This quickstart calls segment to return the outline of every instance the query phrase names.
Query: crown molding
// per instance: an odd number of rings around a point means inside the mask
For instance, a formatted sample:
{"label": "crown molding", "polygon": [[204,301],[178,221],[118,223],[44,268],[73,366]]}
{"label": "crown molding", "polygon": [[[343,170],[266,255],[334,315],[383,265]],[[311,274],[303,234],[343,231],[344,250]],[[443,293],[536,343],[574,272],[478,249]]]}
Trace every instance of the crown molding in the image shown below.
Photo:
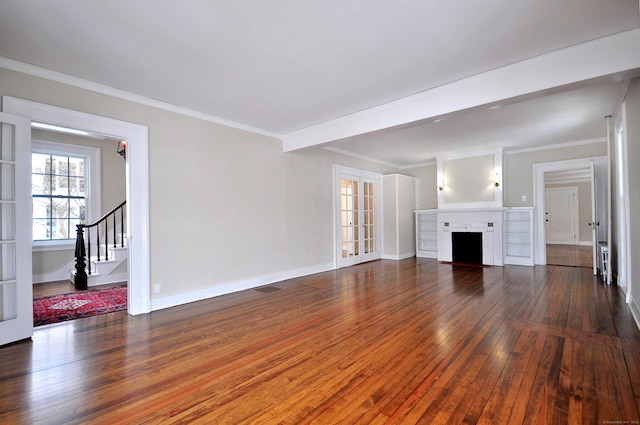
{"label": "crown molding", "polygon": [[569,147],[579,146],[600,143],[604,143],[607,141],[606,137],[602,137],[604,138],[588,139],[580,141],[573,141],[561,143],[539,146],[527,148],[513,149],[505,150],[505,155],[509,155],[526,153],[546,150],[559,149]]}
{"label": "crown molding", "polygon": [[0,56],[0,68],[6,69],[87,90],[143,105],[197,119],[277,139],[282,140],[282,135],[234,121],[157,100],[133,93],[55,71]]}

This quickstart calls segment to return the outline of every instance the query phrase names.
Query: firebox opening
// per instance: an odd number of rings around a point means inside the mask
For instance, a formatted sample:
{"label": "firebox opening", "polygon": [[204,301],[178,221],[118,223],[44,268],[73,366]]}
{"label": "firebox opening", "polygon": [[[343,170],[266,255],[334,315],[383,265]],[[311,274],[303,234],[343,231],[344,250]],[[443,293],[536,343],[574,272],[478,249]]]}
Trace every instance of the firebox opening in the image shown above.
{"label": "firebox opening", "polygon": [[483,264],[482,258],[483,254],[482,243],[482,232],[452,232],[452,258],[453,262],[476,264]]}

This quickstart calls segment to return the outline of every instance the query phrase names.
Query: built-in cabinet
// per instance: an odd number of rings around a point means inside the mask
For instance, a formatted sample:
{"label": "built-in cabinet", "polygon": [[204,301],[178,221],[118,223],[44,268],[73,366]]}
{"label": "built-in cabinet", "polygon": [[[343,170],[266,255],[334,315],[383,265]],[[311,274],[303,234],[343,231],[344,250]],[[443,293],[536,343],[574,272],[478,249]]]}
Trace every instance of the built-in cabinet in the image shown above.
{"label": "built-in cabinet", "polygon": [[522,208],[510,208],[505,210],[505,216],[504,220],[505,226],[505,264],[524,265],[532,266],[534,264],[533,253],[533,208],[527,207]]}
{"label": "built-in cabinet", "polygon": [[438,258],[438,240],[437,217],[437,210],[419,210],[415,212],[416,230],[416,257],[434,258]]}

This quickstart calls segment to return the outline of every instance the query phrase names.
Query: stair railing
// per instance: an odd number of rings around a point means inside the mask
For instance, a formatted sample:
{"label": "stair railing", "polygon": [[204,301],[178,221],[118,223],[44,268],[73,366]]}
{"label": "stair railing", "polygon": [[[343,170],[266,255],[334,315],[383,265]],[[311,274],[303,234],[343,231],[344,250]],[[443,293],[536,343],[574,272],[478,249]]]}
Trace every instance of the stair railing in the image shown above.
{"label": "stair railing", "polygon": [[[109,222],[113,222],[112,233],[113,248],[117,248],[117,217],[119,211],[121,247],[124,247],[124,213],[126,201],[124,201],[112,209],[95,222],[90,224],[76,224],[75,265],[76,271],[74,281],[75,288],[80,290],[87,289],[87,285],[88,275],[92,275],[91,264],[91,254],[92,250],[91,235],[94,234],[96,239],[95,246],[97,253],[97,261],[101,261],[101,254],[100,249],[101,243],[100,238],[102,229],[104,234],[106,248],[104,258],[105,261],[109,259]],[[87,236],[85,244],[85,229],[87,229]],[[89,258],[88,262],[85,260]]]}

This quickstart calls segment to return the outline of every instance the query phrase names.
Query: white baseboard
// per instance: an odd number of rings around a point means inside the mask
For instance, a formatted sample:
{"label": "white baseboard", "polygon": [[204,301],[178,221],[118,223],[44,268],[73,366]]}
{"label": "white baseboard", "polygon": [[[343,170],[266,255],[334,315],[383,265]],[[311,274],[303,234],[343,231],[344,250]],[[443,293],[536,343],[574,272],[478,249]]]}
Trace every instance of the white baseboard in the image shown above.
{"label": "white baseboard", "polygon": [[629,301],[629,305],[633,316],[637,326],[640,328],[640,308],[638,304],[634,298],[630,297]]}
{"label": "white baseboard", "polygon": [[416,252],[412,252],[410,253],[406,253],[398,255],[389,255],[383,254],[380,259],[393,260],[397,260],[397,261],[406,259],[411,258],[416,256]]}
{"label": "white baseboard", "polygon": [[32,279],[33,284],[39,283],[48,282],[60,281],[69,279],[69,270],[75,267],[75,260],[72,260],[62,268],[58,270],[52,272],[41,274],[33,274]]}
{"label": "white baseboard", "polygon": [[106,275],[92,275],[88,278],[88,282],[87,286],[90,287],[108,284],[115,283],[128,282],[128,272],[123,273],[113,273]]}
{"label": "white baseboard", "polygon": [[202,300],[258,287],[290,279],[328,271],[336,269],[333,263],[328,263],[306,268],[297,269],[288,271],[230,283],[185,293],[156,298],[151,299],[151,311],[154,311],[188,303]]}
{"label": "white baseboard", "polygon": [[577,245],[584,246],[591,246],[591,247],[593,246],[593,242],[591,241],[581,241],[577,243],[579,244]]}

